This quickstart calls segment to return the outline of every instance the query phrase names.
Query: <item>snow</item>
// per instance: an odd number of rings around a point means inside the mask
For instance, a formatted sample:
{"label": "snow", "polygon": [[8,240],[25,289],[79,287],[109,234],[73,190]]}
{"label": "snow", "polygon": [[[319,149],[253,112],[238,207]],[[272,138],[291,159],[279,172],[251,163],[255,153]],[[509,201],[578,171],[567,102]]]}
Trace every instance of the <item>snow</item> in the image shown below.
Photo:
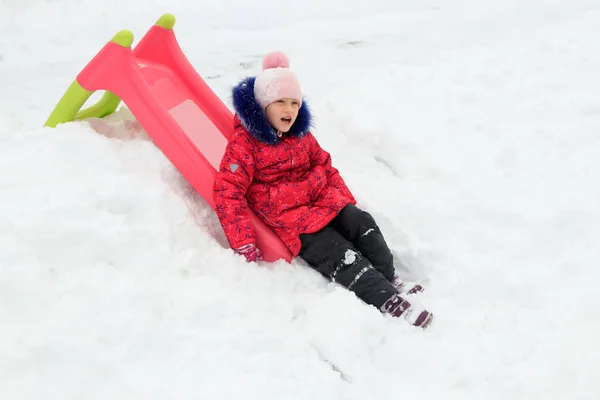
{"label": "snow", "polygon": [[[0,399],[239,399],[367,399],[390,398],[451,399],[592,399],[600,397],[599,291],[600,229],[600,52],[600,7],[597,0],[447,1],[434,0],[322,1],[157,1],[3,0],[0,11]],[[266,51],[285,51],[316,116],[315,136],[328,152],[361,205],[373,214],[404,267],[399,272],[427,286],[421,302],[437,316],[432,326],[424,332],[363,304],[349,292],[322,278],[302,262],[250,265],[229,250],[215,215],[123,109],[109,119],[66,124],[54,129],[40,128],[58,100],[83,66],[119,29],[131,29],[138,40],[164,11],[177,16],[176,35],[189,60],[229,107],[229,90],[241,77],[257,74]]]}
{"label": "snow", "polygon": [[374,229],[372,228],[370,229],[369,229],[364,233],[361,235],[361,237],[369,235],[370,233],[374,231]]}
{"label": "snow", "polygon": [[352,250],[347,250],[344,255],[343,265],[350,265],[354,263],[356,259],[357,253]]}

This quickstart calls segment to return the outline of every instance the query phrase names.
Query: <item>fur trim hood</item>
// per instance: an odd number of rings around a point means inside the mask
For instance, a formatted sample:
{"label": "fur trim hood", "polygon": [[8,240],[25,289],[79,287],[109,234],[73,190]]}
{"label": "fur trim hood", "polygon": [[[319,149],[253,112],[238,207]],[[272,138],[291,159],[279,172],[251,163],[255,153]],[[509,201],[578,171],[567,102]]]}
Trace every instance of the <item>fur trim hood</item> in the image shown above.
{"label": "fur trim hood", "polygon": [[[277,132],[269,123],[265,113],[260,105],[255,98],[254,91],[255,77],[248,77],[243,80],[232,89],[232,97],[234,109],[244,128],[255,138],[265,143],[274,144],[278,142]],[[296,120],[286,135],[301,137],[309,131],[312,120],[311,114],[307,103],[304,99]]]}

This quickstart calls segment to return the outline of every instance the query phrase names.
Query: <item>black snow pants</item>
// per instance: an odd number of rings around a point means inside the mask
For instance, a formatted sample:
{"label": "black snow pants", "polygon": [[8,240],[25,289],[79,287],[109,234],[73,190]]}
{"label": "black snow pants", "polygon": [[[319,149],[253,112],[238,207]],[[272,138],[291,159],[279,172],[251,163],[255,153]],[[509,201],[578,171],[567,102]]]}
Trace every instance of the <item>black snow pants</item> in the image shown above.
{"label": "black snow pants", "polygon": [[348,205],[324,228],[314,233],[299,235],[302,245],[299,256],[325,277],[340,284],[355,293],[360,299],[380,309],[387,300],[399,291],[390,283],[394,276],[393,257],[376,222],[370,214],[353,205]]}

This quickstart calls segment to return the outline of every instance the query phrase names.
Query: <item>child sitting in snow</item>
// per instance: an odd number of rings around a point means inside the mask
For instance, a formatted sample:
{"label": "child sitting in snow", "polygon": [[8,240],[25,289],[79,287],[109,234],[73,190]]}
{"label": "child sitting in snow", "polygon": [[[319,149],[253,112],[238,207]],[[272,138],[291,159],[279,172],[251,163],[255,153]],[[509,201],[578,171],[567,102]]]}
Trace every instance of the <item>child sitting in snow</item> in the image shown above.
{"label": "child sitting in snow", "polygon": [[395,273],[392,255],[377,224],[370,214],[356,207],[356,201],[336,169],[332,166],[330,154],[323,150],[309,130],[311,115],[308,105],[303,100],[298,80],[289,67],[289,59],[281,52],[272,52],[263,59],[263,70],[258,76],[245,78],[233,90],[233,104],[235,109],[234,130],[225,152],[214,185],[215,208],[231,248],[244,256],[250,262],[262,259],[256,244],[256,234],[246,208],[252,209],[282,240],[294,256],[299,256],[322,275],[354,292],[360,299],[395,317],[403,316],[413,325],[426,328],[434,315],[425,310],[418,309],[405,299],[405,294],[422,290],[418,285],[409,290]]}

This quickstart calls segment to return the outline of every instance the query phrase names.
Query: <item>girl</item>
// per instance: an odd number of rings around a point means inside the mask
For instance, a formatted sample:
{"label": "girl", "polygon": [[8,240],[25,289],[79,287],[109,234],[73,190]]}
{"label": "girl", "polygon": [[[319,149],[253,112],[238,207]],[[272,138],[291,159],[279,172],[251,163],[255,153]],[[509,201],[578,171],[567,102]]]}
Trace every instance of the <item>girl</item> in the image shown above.
{"label": "girl", "polygon": [[322,275],[354,292],[360,299],[395,317],[403,316],[415,326],[426,328],[432,320],[434,314],[422,309],[418,309],[404,298],[404,294],[412,294],[423,290],[417,285],[409,290],[395,273],[392,255],[377,224],[370,214],[356,207],[356,201],[336,168],[332,166],[330,154],[323,150],[309,130],[311,123],[311,112],[302,97],[298,80],[290,69],[288,57],[280,52],[273,52],[263,58],[263,71],[256,77],[246,78],[233,88],[234,128],[220,166],[214,185],[215,208],[231,248],[251,262],[262,259],[255,241],[256,235],[247,211],[248,206],[279,236],[294,256],[299,256]]}

